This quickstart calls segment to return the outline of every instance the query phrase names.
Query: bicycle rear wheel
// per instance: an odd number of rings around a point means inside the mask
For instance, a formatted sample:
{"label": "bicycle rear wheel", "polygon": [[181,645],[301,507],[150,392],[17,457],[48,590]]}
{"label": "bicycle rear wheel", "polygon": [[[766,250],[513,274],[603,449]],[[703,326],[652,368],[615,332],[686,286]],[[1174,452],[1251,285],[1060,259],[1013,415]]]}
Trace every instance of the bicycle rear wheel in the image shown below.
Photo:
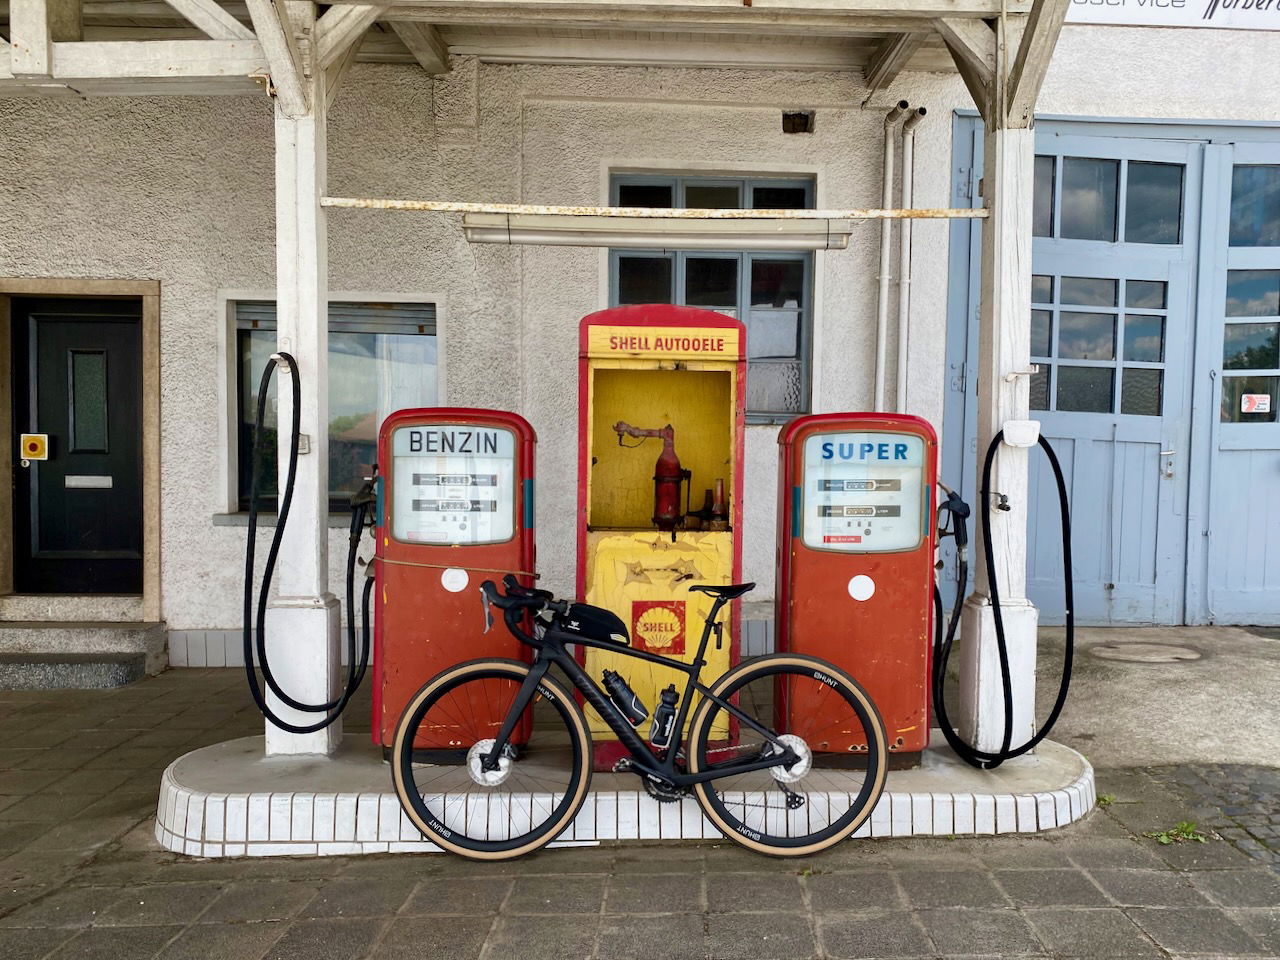
{"label": "bicycle rear wheel", "polygon": [[590,780],[589,735],[581,711],[565,688],[553,676],[544,676],[531,703],[525,708],[497,770],[484,771],[480,757],[489,753],[531,667],[518,661],[488,660],[460,664],[434,677],[410,700],[397,727],[392,758],[393,781],[403,809],[425,837],[447,850],[474,859],[512,859],[552,841],[572,820],[584,800]]}
{"label": "bicycle rear wheel", "polygon": [[[821,659],[793,654],[777,654],[745,663],[722,676],[711,690],[782,740],[801,758],[789,768],[780,765],[727,776],[695,785],[694,792],[707,817],[727,836],[750,849],[776,856],[796,856],[816,853],[851,835],[866,820],[883,790],[887,765],[887,747],[883,724],[870,697],[851,677]],[[690,772],[706,771],[727,763],[766,758],[777,749],[769,740],[710,699],[703,698],[690,726],[688,756]]]}

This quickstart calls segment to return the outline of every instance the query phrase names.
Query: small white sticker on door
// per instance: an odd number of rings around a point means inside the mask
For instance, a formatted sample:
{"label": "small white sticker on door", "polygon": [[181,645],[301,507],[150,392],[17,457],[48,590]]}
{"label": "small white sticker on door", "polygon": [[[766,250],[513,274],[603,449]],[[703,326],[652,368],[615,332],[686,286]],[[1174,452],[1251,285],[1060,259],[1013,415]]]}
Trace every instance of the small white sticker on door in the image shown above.
{"label": "small white sticker on door", "polygon": [[1252,394],[1246,393],[1241,395],[1241,413],[1271,413],[1271,396],[1269,393],[1259,394]]}

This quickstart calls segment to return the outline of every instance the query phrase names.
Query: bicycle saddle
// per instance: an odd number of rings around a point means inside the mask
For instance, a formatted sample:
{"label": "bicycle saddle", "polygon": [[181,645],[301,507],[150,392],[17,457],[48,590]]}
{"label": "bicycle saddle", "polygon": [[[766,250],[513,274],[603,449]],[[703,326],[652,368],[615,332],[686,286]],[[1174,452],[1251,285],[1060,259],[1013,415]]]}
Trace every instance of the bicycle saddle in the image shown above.
{"label": "bicycle saddle", "polygon": [[689,591],[694,592],[702,592],[715,597],[722,597],[731,600],[741,596],[755,588],[756,583],[744,583],[740,584],[720,585],[710,585],[706,584],[689,586]]}

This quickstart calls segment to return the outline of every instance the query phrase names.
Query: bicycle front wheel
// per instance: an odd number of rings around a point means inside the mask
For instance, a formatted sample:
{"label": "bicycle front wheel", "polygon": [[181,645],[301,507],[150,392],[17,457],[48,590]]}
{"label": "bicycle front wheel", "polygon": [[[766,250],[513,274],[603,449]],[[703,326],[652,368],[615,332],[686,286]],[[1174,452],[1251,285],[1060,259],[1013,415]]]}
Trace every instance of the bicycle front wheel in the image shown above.
{"label": "bicycle front wheel", "polygon": [[590,739],[582,713],[565,687],[549,674],[541,680],[531,703],[523,710],[496,770],[484,770],[481,758],[490,754],[501,725],[510,713],[530,667],[517,661],[488,660],[464,663],[438,674],[411,698],[398,724],[392,756],[393,781],[403,809],[424,836],[443,848],[469,858],[494,860],[514,858],[543,846],[566,828],[584,801],[590,779]]}
{"label": "bicycle front wheel", "polygon": [[[726,776],[695,785],[694,793],[708,818],[727,836],[750,849],[776,856],[804,856],[825,849],[854,833],[871,812],[884,787],[887,765],[887,747],[883,724],[870,697],[852,678],[824,660],[796,654],[775,654],[745,663],[722,676],[711,690],[784,743],[800,758],[789,767],[781,765]],[[769,738],[710,699],[703,698],[691,724],[688,745],[689,771],[707,771],[741,762],[764,759],[779,751]]]}

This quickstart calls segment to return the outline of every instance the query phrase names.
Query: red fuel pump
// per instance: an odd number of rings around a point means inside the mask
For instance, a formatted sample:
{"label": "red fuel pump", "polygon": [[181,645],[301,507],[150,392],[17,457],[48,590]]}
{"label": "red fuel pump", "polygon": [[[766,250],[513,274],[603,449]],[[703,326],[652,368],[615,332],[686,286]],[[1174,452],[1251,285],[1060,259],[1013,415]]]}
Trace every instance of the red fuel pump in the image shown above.
{"label": "red fuel pump", "polygon": [[[923,419],[902,415],[846,413],[802,417],[790,422],[780,434],[779,526],[776,625],[778,649],[820,656],[849,671],[866,689],[882,713],[891,752],[917,756],[929,742],[930,655],[935,536],[932,505],[938,443],[932,427]],[[822,710],[822,704],[786,699],[780,706],[794,716]],[[855,751],[863,745],[848,741],[841,748]]]}
{"label": "red fuel pump", "polygon": [[[384,421],[379,436],[379,462],[383,468],[378,506],[372,738],[389,750],[403,707],[423,683],[448,666],[477,657],[528,659],[530,652],[505,630],[485,632],[478,590],[481,582],[513,572],[523,586],[532,586],[535,557],[534,504],[535,433],[527,421],[514,413],[466,408],[429,408],[397,411]],[[424,749],[453,747],[449,730],[439,730],[435,741],[417,744]],[[502,714],[495,708],[494,728],[501,724]]]}

